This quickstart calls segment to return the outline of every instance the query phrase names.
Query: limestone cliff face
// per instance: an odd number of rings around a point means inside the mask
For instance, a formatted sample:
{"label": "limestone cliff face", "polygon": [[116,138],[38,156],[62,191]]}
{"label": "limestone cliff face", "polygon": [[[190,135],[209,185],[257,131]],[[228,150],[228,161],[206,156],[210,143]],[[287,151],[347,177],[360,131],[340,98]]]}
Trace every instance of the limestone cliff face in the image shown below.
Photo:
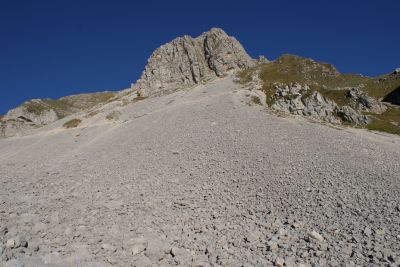
{"label": "limestone cliff face", "polygon": [[158,48],[150,57],[141,77],[133,87],[142,96],[160,95],[174,91],[182,88],[186,88],[211,79],[225,75],[233,71],[246,68],[255,65],[254,61],[246,52],[240,43],[233,37],[228,36],[222,29],[214,28],[196,38],[188,36],[179,37],[170,42]]}

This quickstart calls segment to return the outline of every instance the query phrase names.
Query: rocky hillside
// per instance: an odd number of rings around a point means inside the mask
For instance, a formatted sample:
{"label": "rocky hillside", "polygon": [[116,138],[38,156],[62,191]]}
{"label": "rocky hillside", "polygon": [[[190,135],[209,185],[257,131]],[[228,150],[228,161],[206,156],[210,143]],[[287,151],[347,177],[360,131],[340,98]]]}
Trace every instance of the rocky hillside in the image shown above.
{"label": "rocky hillside", "polygon": [[150,57],[143,73],[133,88],[139,92],[141,96],[159,95],[185,88],[219,77],[223,76],[230,72],[249,67],[254,65],[254,61],[246,52],[240,43],[233,37],[228,36],[222,29],[213,28],[209,31],[204,33],[195,39],[189,36],[179,37],[157,49]]}
{"label": "rocky hillside", "polygon": [[130,94],[131,98],[157,96],[192,87],[220,77],[237,73],[238,81],[251,91],[261,91],[265,94],[262,101],[252,98],[258,103],[267,105],[272,110],[304,116],[314,120],[327,122],[333,124],[343,124],[400,134],[400,112],[398,106],[400,102],[400,69],[390,74],[372,78],[353,74],[341,74],[332,65],[292,55],[284,55],[270,63],[263,57],[257,61],[253,60],[235,38],[227,35],[222,29],[214,28],[195,38],[188,36],[179,37],[155,50],[151,56],[141,76],[128,92],[107,92],[64,97],[56,100],[48,99],[36,99],[28,101],[16,108],[9,111],[0,121],[0,137],[7,137],[25,133],[29,130],[52,123],[66,116],[121,99],[117,96]]}
{"label": "rocky hillside", "polygon": [[[9,112],[1,120],[2,133],[8,136],[31,131],[29,136],[0,139],[0,266],[88,266],[220,266],[400,266],[400,178],[400,136],[379,134],[349,127],[328,127],[306,120],[301,116],[336,125],[345,124],[398,133],[400,120],[397,103],[400,81],[399,72],[372,78],[349,74],[341,74],[331,65],[299,57],[286,55],[272,62],[252,60],[237,41],[216,28],[196,38],[185,36],[163,46],[152,55],[141,78],[132,88],[120,92],[77,95],[54,100],[32,100]],[[276,113],[298,114],[299,116],[276,116]]]}
{"label": "rocky hillside", "polygon": [[[114,108],[120,114],[117,120],[102,119],[110,114],[111,110],[102,111],[90,118],[80,117],[82,121],[77,127],[63,128],[64,121],[72,121],[76,114],[36,130],[33,135],[0,140],[0,266],[8,267],[23,266],[95,267],[116,266],[205,266],[221,267],[230,266],[294,266],[399,266],[400,262],[400,179],[400,136],[379,135],[356,129],[340,130],[309,122],[299,117],[274,116],[259,105],[251,105],[247,90],[227,77],[206,84]],[[115,101],[104,106],[115,105]]]}
{"label": "rocky hillside", "polygon": [[[209,31],[205,32],[195,39],[189,36],[179,37],[157,49],[150,57],[141,77],[132,87],[130,92],[133,97],[145,97],[166,94],[177,90],[191,87],[214,79],[255,65],[255,61],[248,55],[240,43],[233,37],[228,36],[222,29],[213,28]],[[120,100],[118,96],[125,95],[126,91],[108,92],[90,94],[84,94],[64,97],[56,100],[50,99],[36,99],[28,101],[16,108],[9,111],[0,121],[0,137],[8,137],[25,133],[30,130],[52,123],[66,116],[117,100]]]}
{"label": "rocky hillside", "polygon": [[[400,109],[396,106],[400,84],[400,75],[398,71],[377,77],[367,77],[355,74],[340,74],[334,66],[309,59],[291,55],[283,55],[275,61],[261,64],[238,73],[238,81],[251,90],[261,90],[266,96],[265,104],[273,110],[304,116],[314,120],[323,121],[335,124],[344,124],[393,133],[400,134]],[[390,102],[396,105],[390,105],[384,101]]]}
{"label": "rocky hillside", "polygon": [[102,92],[98,93],[93,93],[68,96],[57,99],[35,99],[27,101],[21,105],[7,112],[7,114],[0,119],[0,137],[8,137],[28,131],[28,130],[38,128],[56,121],[69,115],[85,110],[87,110],[97,105],[104,104],[112,100],[118,94],[114,92]]}

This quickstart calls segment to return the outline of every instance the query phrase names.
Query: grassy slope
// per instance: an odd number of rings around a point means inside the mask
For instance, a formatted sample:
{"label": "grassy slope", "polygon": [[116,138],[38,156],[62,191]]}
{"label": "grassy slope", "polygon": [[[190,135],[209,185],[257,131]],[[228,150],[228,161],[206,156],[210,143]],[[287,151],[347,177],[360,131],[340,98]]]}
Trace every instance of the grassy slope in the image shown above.
{"label": "grassy slope", "polygon": [[[345,96],[345,89],[352,87],[357,87],[363,90],[371,96],[380,100],[396,88],[400,86],[400,76],[395,76],[391,74],[374,77],[367,77],[355,74],[340,74],[331,64],[317,62],[313,60],[290,55],[283,55],[275,61],[263,64],[257,66],[243,71],[238,74],[239,82],[244,83],[249,82],[255,71],[259,71],[259,77],[264,82],[263,89],[267,96],[267,104],[270,105],[274,101],[270,98],[275,92],[273,85],[276,82],[287,84],[296,82],[302,84],[306,84],[313,90],[317,90],[326,97],[336,102],[339,106],[348,105],[348,100]],[[372,118],[372,122],[366,127],[372,130],[386,131],[392,133],[400,134],[400,108],[390,107],[386,112],[380,115],[374,114],[369,114]]]}
{"label": "grassy slope", "polygon": [[76,128],[82,121],[79,119],[75,119],[77,118],[73,119],[63,124],[63,127],[66,128]]}
{"label": "grassy slope", "polygon": [[75,95],[71,96],[63,97],[59,99],[44,99],[37,101],[28,101],[23,104],[27,109],[28,111],[36,114],[40,114],[44,111],[51,109],[54,109],[59,117],[62,118],[80,110],[87,109],[92,107],[98,104],[107,102],[116,95],[116,93],[110,92],[102,92],[100,93],[96,93]]}

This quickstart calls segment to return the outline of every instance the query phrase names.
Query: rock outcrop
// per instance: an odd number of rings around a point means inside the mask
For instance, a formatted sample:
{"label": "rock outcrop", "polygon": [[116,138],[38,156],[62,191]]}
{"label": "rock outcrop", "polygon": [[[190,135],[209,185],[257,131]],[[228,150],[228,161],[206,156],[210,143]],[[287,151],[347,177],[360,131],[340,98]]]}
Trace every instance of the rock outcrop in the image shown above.
{"label": "rock outcrop", "polygon": [[386,107],[379,101],[369,96],[364,92],[357,88],[352,88],[346,91],[346,97],[350,98],[352,102],[352,106],[356,109],[365,112],[369,112],[373,113],[380,114],[386,111]]}
{"label": "rock outcrop", "polygon": [[348,106],[342,106],[344,107],[339,107],[336,109],[336,113],[338,117],[340,117],[343,121],[348,123],[360,125],[369,123],[369,121],[368,117],[357,112],[355,110]]}
{"label": "rock outcrop", "polygon": [[21,105],[8,111],[6,115],[0,119],[0,137],[9,137],[25,133],[30,130],[52,123],[66,116],[80,112],[84,110],[92,108],[99,104],[104,104],[109,102],[118,93],[110,92],[100,92],[98,93],[94,93],[74,95],[64,97],[57,99],[33,99],[25,102]]}
{"label": "rock outcrop", "polygon": [[228,36],[222,29],[214,28],[196,38],[188,36],[179,37],[170,42],[158,48],[150,57],[147,65],[140,78],[133,87],[141,96],[148,97],[146,96],[160,95],[196,85],[202,82],[210,80],[214,78],[223,76],[233,71],[246,68],[254,65],[255,61],[248,55],[240,43],[233,37]]}
{"label": "rock outcrop", "polygon": [[[301,85],[298,83],[293,83],[286,85],[279,83],[275,83],[274,87],[276,91],[272,99],[271,109],[276,110],[312,118],[320,121],[324,121],[335,124],[339,124],[342,122],[357,124],[368,124],[368,117],[358,112],[349,106],[340,107],[333,101],[323,96],[320,92],[310,89],[310,87],[306,85]],[[370,98],[365,95],[361,95],[368,99]],[[366,106],[370,107],[369,105],[365,104]]]}
{"label": "rock outcrop", "polygon": [[[10,110],[9,110],[5,116],[4,116],[3,120],[8,121],[6,120],[21,119],[39,125],[45,125],[55,121],[59,119],[59,118],[55,110],[51,108],[46,109],[43,105],[41,110],[30,110],[29,105],[22,105]],[[42,100],[38,100],[34,99],[26,103],[34,103],[38,107],[42,104]]]}
{"label": "rock outcrop", "polygon": [[13,109],[9,110],[0,122],[0,137],[11,137],[45,125],[53,122],[59,119],[57,112],[53,109],[44,104],[42,100],[37,99],[33,99]]}

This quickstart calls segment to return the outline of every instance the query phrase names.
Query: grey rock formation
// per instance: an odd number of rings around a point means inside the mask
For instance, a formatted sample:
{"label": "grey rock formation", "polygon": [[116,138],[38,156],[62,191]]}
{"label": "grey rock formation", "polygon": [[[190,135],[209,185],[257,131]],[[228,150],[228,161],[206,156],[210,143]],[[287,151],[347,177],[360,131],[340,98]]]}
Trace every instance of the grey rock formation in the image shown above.
{"label": "grey rock formation", "polygon": [[349,123],[360,124],[367,124],[369,121],[368,117],[364,115],[362,115],[356,112],[355,110],[348,106],[344,106],[337,109],[337,115],[344,121]]}
{"label": "grey rock formation", "polygon": [[170,42],[158,48],[151,56],[139,80],[133,85],[133,89],[138,91],[141,96],[160,95],[181,89],[193,86],[200,83],[214,78],[223,76],[228,73],[239,69],[243,69],[255,65],[254,61],[246,52],[240,43],[233,37],[228,36],[223,30],[217,28],[213,28],[209,31],[204,33],[195,39],[189,36],[179,37]]}
{"label": "grey rock formation", "polygon": [[[0,138],[9,137],[24,133],[30,130],[46,125],[55,121],[59,119],[59,117],[54,109],[49,108],[45,108],[44,104],[40,99],[35,99],[26,102],[22,105],[8,111],[6,115],[2,119],[0,122]],[[40,109],[34,110],[30,109],[28,105],[35,105],[35,107],[41,107]]]}
{"label": "grey rock formation", "polygon": [[[308,117],[316,120],[329,122],[335,124],[341,124],[342,121],[350,123],[361,124],[368,124],[368,117],[359,113],[352,108],[348,106],[339,107],[334,101],[328,99],[317,91],[313,91],[306,85],[302,85],[295,83],[285,85],[281,83],[275,83],[274,86],[276,92],[273,98],[273,102],[271,106],[272,109],[285,112]],[[378,104],[374,102],[366,95],[357,94],[357,103],[361,106],[365,107],[366,110],[368,107],[377,109],[379,102]]]}
{"label": "grey rock formation", "polygon": [[[50,109],[46,109],[39,111],[41,112],[34,112],[30,110],[26,107],[26,106],[22,105],[10,110],[9,110],[5,116],[4,115],[4,120],[11,120],[19,118],[24,120],[29,121],[38,125],[45,125],[55,121],[59,119],[59,118],[55,110],[48,108]],[[29,102],[36,102],[41,104],[41,100],[32,100]]]}
{"label": "grey rock formation", "polygon": [[386,108],[381,102],[369,96],[364,92],[357,88],[352,88],[348,90],[347,89],[346,96],[347,97],[351,99],[353,103],[353,107],[358,110],[366,112],[370,112],[379,114],[385,112]]}

